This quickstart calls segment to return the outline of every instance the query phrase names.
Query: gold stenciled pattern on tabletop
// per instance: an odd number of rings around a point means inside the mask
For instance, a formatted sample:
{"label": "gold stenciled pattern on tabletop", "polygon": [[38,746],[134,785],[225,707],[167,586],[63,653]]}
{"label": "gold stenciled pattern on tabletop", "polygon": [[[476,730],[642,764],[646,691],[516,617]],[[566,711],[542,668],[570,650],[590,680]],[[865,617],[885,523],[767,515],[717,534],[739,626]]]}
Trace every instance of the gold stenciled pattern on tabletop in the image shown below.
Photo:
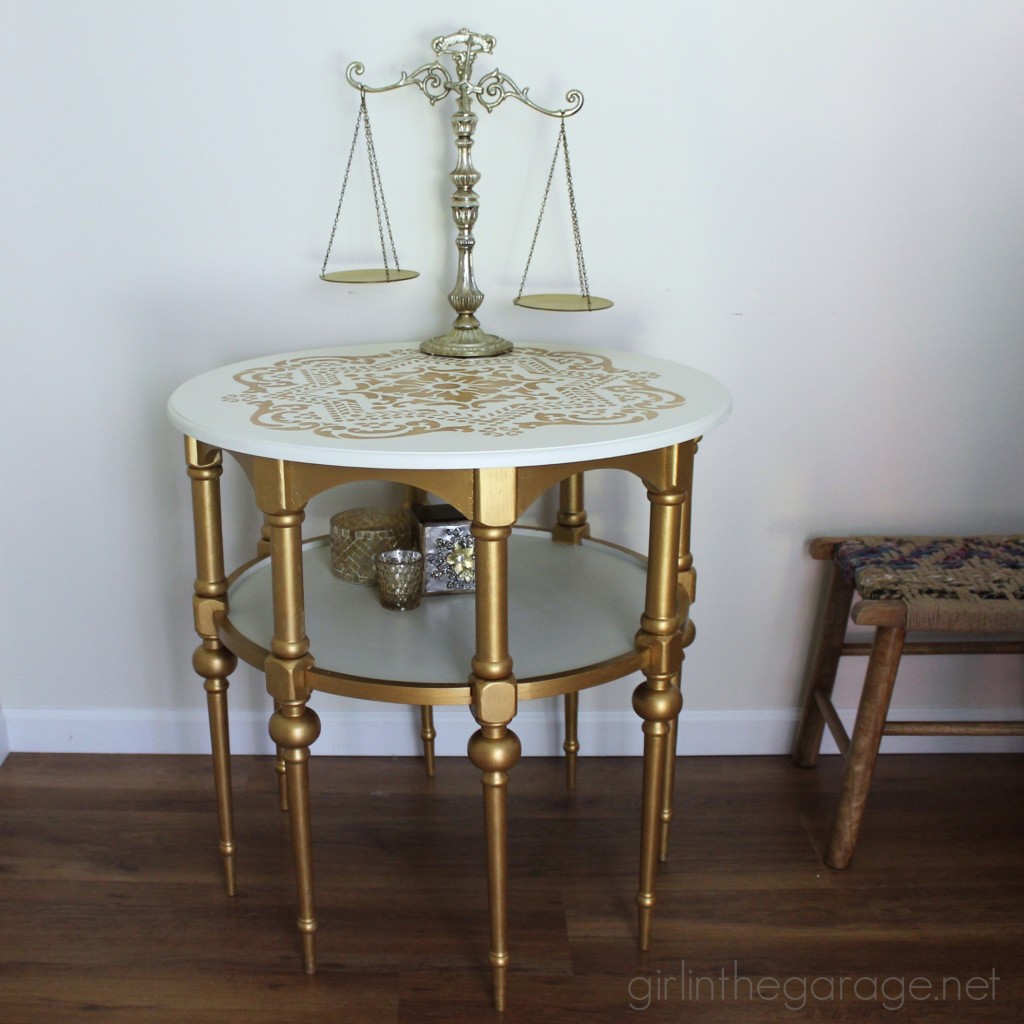
{"label": "gold stenciled pattern on tabletop", "polygon": [[269,366],[250,368],[233,376],[247,390],[224,397],[224,401],[256,406],[250,421],[271,430],[308,431],[327,438],[366,439],[409,436],[437,432],[475,432],[494,437],[514,436],[538,427],[631,424],[653,419],[659,411],[684,404],[684,396],[652,385],[656,373],[616,368],[608,358],[594,353],[523,348],[486,360],[485,366],[458,364],[404,348],[368,356],[334,354],[283,359]]}

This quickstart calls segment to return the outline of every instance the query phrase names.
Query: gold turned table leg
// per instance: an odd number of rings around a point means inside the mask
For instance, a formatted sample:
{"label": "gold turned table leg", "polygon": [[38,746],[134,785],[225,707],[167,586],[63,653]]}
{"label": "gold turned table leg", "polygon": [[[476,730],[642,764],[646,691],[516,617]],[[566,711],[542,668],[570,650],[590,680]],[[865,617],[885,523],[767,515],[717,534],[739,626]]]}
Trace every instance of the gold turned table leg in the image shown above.
{"label": "gold turned table leg", "polygon": [[490,920],[490,941],[489,962],[492,969],[493,1003],[495,1010],[504,1011],[506,1003],[506,976],[509,960],[507,945],[507,796],[508,770],[518,761],[521,754],[521,746],[516,734],[503,725],[482,725],[469,740],[468,751],[470,760],[482,773],[488,877],[488,897]]}
{"label": "gold turned table leg", "polygon": [[564,720],[565,738],[563,744],[563,750],[565,754],[566,780],[568,789],[573,792],[576,788],[577,774],[577,762],[580,745],[578,739],[578,717],[579,695],[577,691],[564,694]]}
{"label": "gold turned table leg", "polygon": [[[692,484],[681,509],[681,518],[679,552],[677,563],[677,599],[678,625],[683,634],[682,647],[684,652],[695,639],[695,628],[689,617],[689,610],[696,596],[696,573],[693,567],[693,556],[690,548],[692,512]],[[659,862],[667,862],[674,800],[676,758],[678,743],[678,717],[670,721],[670,731],[665,750],[666,762],[664,772],[665,780],[659,834]],[[677,674],[673,677],[672,685],[679,687],[681,677]],[[697,441],[693,441],[693,453],[697,451]]]}
{"label": "gold turned table leg", "polygon": [[587,518],[587,511],[584,504],[584,473],[577,473],[560,482],[559,489],[559,507],[555,525],[551,531],[554,542],[578,546],[581,540],[590,536],[590,528]]}
{"label": "gold turned table leg", "polygon": [[678,629],[677,563],[684,492],[677,490],[656,491],[649,488],[648,495],[651,505],[649,556],[645,608],[637,638],[638,647],[646,648],[645,679],[633,693],[633,708],[643,721],[644,755],[639,884],[637,893],[639,944],[641,951],[649,948],[655,895],[654,891],[659,849],[659,835],[665,803],[671,724],[677,717],[683,703],[677,682],[682,658],[682,636]]}
{"label": "gold turned table leg", "polygon": [[[675,765],[678,743],[678,717],[668,722],[668,731],[664,751],[665,762],[662,772],[664,781],[663,785],[662,800],[658,829],[658,863],[667,863],[668,857],[670,830],[673,814]],[[677,677],[669,684],[679,689],[679,681]]]}
{"label": "gold turned table leg", "polygon": [[320,734],[320,721],[315,712],[306,706],[305,701],[282,702],[271,718],[269,730],[271,736],[283,749],[286,768],[286,780],[294,856],[297,891],[298,927],[302,942],[303,966],[306,974],[315,974],[315,934],[317,926],[314,910],[311,821],[308,772],[309,748]]}
{"label": "gold turned table leg", "polygon": [[[279,808],[281,812],[287,812],[289,808],[286,773],[287,769],[284,753],[284,748],[276,743],[275,748],[275,759],[274,766],[278,782],[278,794]],[[274,712],[281,711],[281,703],[274,701]]]}
{"label": "gold turned table leg", "polygon": [[435,750],[434,743],[436,736],[433,717],[433,708],[429,705],[422,705],[420,709],[421,723],[421,738],[423,746],[423,753],[425,770],[427,777],[433,778],[435,774]]}
{"label": "gold turned table leg", "polygon": [[258,558],[263,558],[270,555],[270,535],[271,537],[270,525],[267,515],[264,513],[261,528],[260,536],[257,542],[256,553]]}
{"label": "gold turned table leg", "polygon": [[[590,536],[590,527],[584,502],[584,473],[577,473],[560,482],[559,489],[559,505],[556,522],[552,530],[552,537],[555,542],[568,545],[579,545],[583,539]],[[563,744],[566,760],[566,775],[568,788],[573,791],[576,787],[578,753],[580,748],[578,737],[578,692],[564,694],[564,705],[565,740]]]}
{"label": "gold turned table leg", "polygon": [[[280,810],[285,813],[288,809],[288,802],[286,778],[286,767],[283,749],[277,744],[275,752],[275,769],[278,779],[278,797]],[[257,557],[263,558],[269,556],[271,551],[271,530],[268,516],[264,512],[260,537],[257,543]],[[279,703],[275,702],[274,706],[275,712],[281,709]]]}
{"label": "gold turned table leg", "polygon": [[515,517],[516,479],[514,470],[478,470],[475,475],[476,494],[472,532],[475,539],[477,583],[475,599],[476,647],[470,679],[473,695],[472,711],[480,727],[470,739],[467,750],[471,761],[482,773],[487,858],[490,925],[490,963],[492,971],[494,1009],[505,1009],[506,974],[509,962],[507,943],[507,791],[509,770],[520,759],[521,747],[518,737],[507,727],[517,711],[517,687],[508,646],[508,540]]}
{"label": "gold turned table leg", "polygon": [[235,847],[233,832],[233,812],[227,701],[228,677],[237,665],[237,657],[218,642],[206,639],[193,655],[193,665],[198,674],[205,677],[204,687],[206,692],[219,827],[219,847],[223,862],[226,893],[233,896],[236,890],[234,861]]}
{"label": "gold turned table leg", "polygon": [[227,609],[227,585],[224,566],[220,497],[220,478],[223,472],[221,451],[186,436],[185,443],[187,471],[191,481],[196,562],[193,605],[196,630],[202,641],[194,653],[192,663],[197,674],[205,680],[219,830],[219,847],[223,862],[227,895],[235,894],[234,856],[235,852],[227,704],[228,678],[237,665],[237,657],[219,641],[215,617]]}
{"label": "gold turned table leg", "polygon": [[[422,744],[425,772],[428,778],[435,777],[435,751],[434,742],[436,738],[436,731],[434,724],[433,707],[429,705],[421,705],[420,710],[421,729],[420,734]],[[415,521],[411,511],[414,505],[426,505],[429,501],[429,493],[421,488],[406,485],[403,508],[409,510],[410,520]],[[415,529],[413,535],[413,542],[415,546]]]}
{"label": "gold turned table leg", "polygon": [[[303,510],[268,511],[274,620],[274,633],[265,667],[267,688],[276,705],[269,724],[270,737],[277,745],[284,763],[286,794],[291,828],[297,891],[298,926],[302,942],[303,965],[307,975],[315,972],[315,931],[311,824],[308,771],[309,749],[321,733],[319,718],[307,705],[310,689],[306,674],[312,663],[304,623],[302,555],[302,534]],[[268,498],[257,490],[257,498],[267,502]]]}

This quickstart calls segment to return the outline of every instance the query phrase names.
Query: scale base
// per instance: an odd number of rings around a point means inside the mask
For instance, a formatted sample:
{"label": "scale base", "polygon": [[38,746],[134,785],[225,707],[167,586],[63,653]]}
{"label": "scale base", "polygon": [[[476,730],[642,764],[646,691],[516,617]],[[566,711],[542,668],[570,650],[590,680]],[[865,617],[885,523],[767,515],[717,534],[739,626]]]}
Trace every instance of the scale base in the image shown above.
{"label": "scale base", "polygon": [[427,354],[457,358],[475,358],[493,356],[509,352],[514,348],[512,342],[498,336],[486,333],[478,327],[460,329],[454,328],[446,334],[428,339],[421,343],[419,350]]}

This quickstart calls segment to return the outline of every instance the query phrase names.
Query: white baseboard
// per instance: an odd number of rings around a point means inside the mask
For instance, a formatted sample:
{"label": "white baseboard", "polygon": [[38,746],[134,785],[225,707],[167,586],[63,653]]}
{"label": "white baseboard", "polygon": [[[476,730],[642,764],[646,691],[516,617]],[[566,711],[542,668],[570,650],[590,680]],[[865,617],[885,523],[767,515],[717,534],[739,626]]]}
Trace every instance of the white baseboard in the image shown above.
{"label": "white baseboard", "polygon": [[[186,711],[159,709],[7,709],[0,713],[0,756],[9,751],[104,753],[196,754],[210,751],[205,707]],[[750,710],[684,711],[680,721],[679,753],[686,755],[777,755],[789,753],[796,722],[794,710]],[[318,755],[377,756],[407,756],[420,754],[419,716],[414,708],[384,707],[350,714],[340,710],[322,712],[323,731],[313,750]],[[642,754],[642,736],[639,719],[630,711],[580,711],[581,756],[636,756]],[[934,753],[971,752],[1024,752],[1024,737],[890,737],[883,741],[883,752]],[[562,725],[561,709],[553,703],[546,708],[522,710],[512,726],[522,740],[524,756],[561,755]],[[231,716],[231,748],[235,754],[263,754],[273,752],[267,733],[267,714],[254,711],[235,711]],[[438,756],[462,756],[475,725],[467,708],[436,708]],[[962,721],[977,716],[960,709],[929,709],[928,717]],[[1020,714],[1002,710],[985,712],[988,719],[1012,719]],[[852,728],[853,710],[839,711],[848,729]],[[821,752],[837,752],[827,733]],[[915,710],[902,713],[905,718],[921,717],[926,712]]]}

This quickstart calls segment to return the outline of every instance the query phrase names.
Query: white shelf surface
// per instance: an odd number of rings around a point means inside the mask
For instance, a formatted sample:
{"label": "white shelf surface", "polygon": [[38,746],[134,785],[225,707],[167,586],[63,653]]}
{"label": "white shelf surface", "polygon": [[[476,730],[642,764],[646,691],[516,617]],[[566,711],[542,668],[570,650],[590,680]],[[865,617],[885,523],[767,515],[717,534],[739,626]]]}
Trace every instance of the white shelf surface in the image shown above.
{"label": "white shelf surface", "polygon": [[[519,680],[552,675],[610,660],[632,651],[645,599],[645,562],[636,556],[590,540],[576,547],[553,543],[547,533],[515,529],[509,543],[509,632],[514,671]],[[378,603],[376,588],[341,581],[331,573],[329,543],[322,538],[305,543],[303,551],[306,627],[316,667],[350,676],[419,684],[465,684],[474,650],[474,595],[468,594],[425,596],[417,609],[403,612],[384,610]],[[269,560],[262,560],[237,577],[229,592],[229,620],[236,630],[261,647],[269,650],[273,629],[272,597]]]}

